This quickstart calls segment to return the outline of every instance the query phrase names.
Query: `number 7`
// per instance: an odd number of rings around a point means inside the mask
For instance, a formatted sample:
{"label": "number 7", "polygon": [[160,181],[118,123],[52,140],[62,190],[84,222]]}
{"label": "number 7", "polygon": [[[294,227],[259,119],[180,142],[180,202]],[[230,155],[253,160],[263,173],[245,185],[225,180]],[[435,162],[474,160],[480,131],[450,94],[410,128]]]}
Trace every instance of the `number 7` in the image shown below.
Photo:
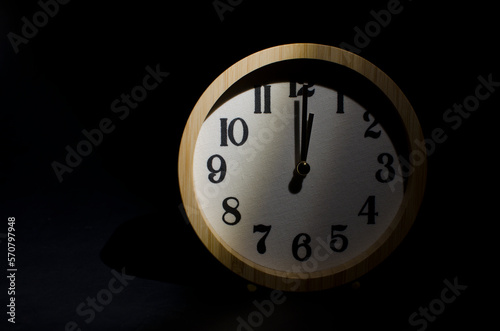
{"label": "number 7", "polygon": [[265,241],[271,229],[271,225],[268,226],[261,224],[257,225],[254,225],[253,232],[254,233],[258,232],[265,233],[263,237],[258,241],[257,245],[257,249],[258,253],[263,254],[266,252],[266,248]]}

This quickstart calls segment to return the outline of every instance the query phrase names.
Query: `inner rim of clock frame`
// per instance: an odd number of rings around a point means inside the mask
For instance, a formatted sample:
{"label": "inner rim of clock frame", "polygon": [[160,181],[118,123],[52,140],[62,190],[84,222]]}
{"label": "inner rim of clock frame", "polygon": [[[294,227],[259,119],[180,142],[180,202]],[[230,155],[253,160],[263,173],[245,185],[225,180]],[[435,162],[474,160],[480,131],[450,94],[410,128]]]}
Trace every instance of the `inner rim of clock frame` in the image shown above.
{"label": "inner rim of clock frame", "polygon": [[374,117],[389,136],[391,141],[394,146],[401,164],[405,191],[406,189],[409,169],[405,169],[405,163],[401,160],[409,160],[410,148],[409,139],[398,111],[388,97],[379,88],[363,75],[345,66],[325,60],[303,58],[286,60],[269,64],[253,71],[244,76],[227,89],[219,98],[208,113],[207,118],[228,100],[254,87],[276,83],[291,82],[314,84],[330,88],[356,101]]}

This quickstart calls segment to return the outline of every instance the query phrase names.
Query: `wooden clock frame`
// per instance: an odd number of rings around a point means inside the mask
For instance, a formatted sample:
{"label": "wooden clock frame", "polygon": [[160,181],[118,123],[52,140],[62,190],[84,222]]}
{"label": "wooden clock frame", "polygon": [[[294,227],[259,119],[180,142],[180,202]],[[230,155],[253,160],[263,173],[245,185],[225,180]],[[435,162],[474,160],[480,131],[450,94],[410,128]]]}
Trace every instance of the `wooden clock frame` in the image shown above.
{"label": "wooden clock frame", "polygon": [[[181,195],[187,216],[191,224],[201,241],[218,260],[234,272],[250,281],[260,285],[281,290],[306,291],[326,289],[352,281],[360,277],[382,261],[396,248],[408,232],[414,222],[424,194],[427,167],[425,151],[421,151],[415,142],[424,141],[422,130],[411,104],[394,81],[378,68],[360,56],[336,47],[316,44],[289,44],[266,49],[253,54],[237,62],[215,79],[202,95],[194,107],[187,122],[181,141],[178,162],[178,176]],[[362,254],[342,265],[330,269],[303,273],[277,271],[257,264],[242,256],[226,244],[214,231],[197,202],[193,180],[193,159],[196,142],[202,125],[212,108],[227,89],[250,73],[267,65],[293,59],[310,59],[328,61],[348,68],[362,75],[378,87],[392,103],[400,116],[407,135],[410,153],[418,150],[422,158],[407,179],[404,197],[396,216],[382,236]]]}

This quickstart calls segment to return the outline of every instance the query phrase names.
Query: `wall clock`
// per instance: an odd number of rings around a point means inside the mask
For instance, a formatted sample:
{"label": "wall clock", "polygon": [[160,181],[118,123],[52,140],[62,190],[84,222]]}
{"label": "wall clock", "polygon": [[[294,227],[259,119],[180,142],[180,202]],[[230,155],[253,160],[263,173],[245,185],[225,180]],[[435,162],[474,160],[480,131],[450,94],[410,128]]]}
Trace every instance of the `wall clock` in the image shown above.
{"label": "wall clock", "polygon": [[[386,258],[402,240],[413,223],[423,197],[426,173],[425,152],[420,150],[415,142],[424,141],[418,120],[408,100],[394,82],[377,67],[357,55],[335,47],[315,44],[289,44],[262,50],[239,61],[216,78],[199,99],[190,115],[181,140],[178,165],[180,191],[187,216],[200,239],[216,258],[234,272],[254,283],[281,290],[304,291],[325,289],[352,281],[367,272]],[[418,154],[418,164],[411,166],[411,162]]]}

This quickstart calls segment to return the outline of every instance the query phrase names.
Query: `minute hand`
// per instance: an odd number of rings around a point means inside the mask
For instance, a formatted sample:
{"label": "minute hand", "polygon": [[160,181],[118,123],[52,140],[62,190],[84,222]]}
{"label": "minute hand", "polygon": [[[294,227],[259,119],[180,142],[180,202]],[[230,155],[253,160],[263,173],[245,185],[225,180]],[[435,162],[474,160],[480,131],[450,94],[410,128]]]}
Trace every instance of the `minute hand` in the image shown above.
{"label": "minute hand", "polygon": [[301,146],[301,159],[296,168],[299,174],[304,176],[308,174],[310,170],[310,166],[307,162],[307,157],[312,127],[314,116],[311,112],[308,117],[308,90],[309,86],[305,83],[303,87],[302,112],[302,123]]}

